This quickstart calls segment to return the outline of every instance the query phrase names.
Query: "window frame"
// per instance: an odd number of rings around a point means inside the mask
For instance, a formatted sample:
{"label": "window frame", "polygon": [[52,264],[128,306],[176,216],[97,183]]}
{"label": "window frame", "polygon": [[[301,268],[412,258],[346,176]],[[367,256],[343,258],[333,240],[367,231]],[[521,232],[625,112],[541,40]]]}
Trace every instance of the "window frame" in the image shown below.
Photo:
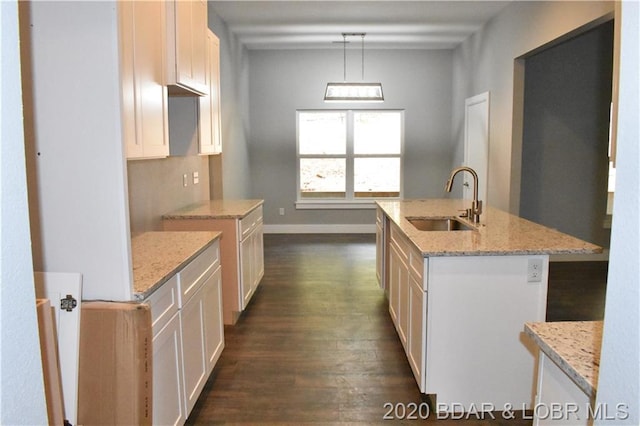
{"label": "window frame", "polygon": [[[401,109],[304,109],[296,110],[296,209],[372,209],[376,207],[376,201],[392,201],[402,199],[404,190],[404,168],[405,110]],[[400,115],[400,154],[354,154],[354,115],[361,112],[394,112]],[[300,113],[329,113],[346,113],[346,129],[346,154],[328,154],[324,155],[300,154]],[[302,198],[300,187],[301,173],[300,160],[306,158],[345,158],[346,166],[345,198],[337,198],[329,197],[323,198]],[[356,198],[354,190],[354,163],[356,158],[399,158],[400,162],[400,182],[399,195],[395,197],[374,197]]]}

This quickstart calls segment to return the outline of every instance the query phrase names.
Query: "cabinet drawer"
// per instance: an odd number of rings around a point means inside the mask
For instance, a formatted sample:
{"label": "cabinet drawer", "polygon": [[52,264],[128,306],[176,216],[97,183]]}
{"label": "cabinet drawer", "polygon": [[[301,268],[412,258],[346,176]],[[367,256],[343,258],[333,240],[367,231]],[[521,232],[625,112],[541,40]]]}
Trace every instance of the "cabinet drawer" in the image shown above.
{"label": "cabinet drawer", "polygon": [[213,273],[220,263],[220,258],[219,241],[216,240],[184,268],[179,274],[180,300],[180,307],[183,307],[187,302],[198,290],[203,284],[208,276]]}
{"label": "cabinet drawer", "polygon": [[410,247],[409,243],[403,233],[394,225],[392,225],[390,235],[391,243],[395,245],[398,251],[398,254],[402,257],[405,262],[408,262],[409,258],[409,251]]}
{"label": "cabinet drawer", "polygon": [[419,251],[415,247],[411,247],[410,257],[410,261],[409,263],[411,272],[415,277],[421,281],[423,277],[424,263],[424,259]]}
{"label": "cabinet drawer", "polygon": [[152,333],[154,337],[169,321],[178,311],[179,307],[178,286],[178,278],[176,274],[145,300],[150,305],[152,325]]}
{"label": "cabinet drawer", "polygon": [[240,220],[240,229],[241,241],[254,230],[253,229],[261,224],[263,219],[262,210],[262,205],[252,211],[246,216]]}

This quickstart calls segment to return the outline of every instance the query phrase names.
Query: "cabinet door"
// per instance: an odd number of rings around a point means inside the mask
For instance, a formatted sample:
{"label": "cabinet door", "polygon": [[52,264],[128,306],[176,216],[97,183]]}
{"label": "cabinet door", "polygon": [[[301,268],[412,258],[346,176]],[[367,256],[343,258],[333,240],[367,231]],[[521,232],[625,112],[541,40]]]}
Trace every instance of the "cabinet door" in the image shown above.
{"label": "cabinet door", "polygon": [[166,325],[153,337],[153,424],[168,425],[183,424],[187,418],[183,396],[182,341],[179,313],[176,313]]}
{"label": "cabinet door", "polygon": [[180,312],[182,327],[182,348],[184,373],[185,402],[187,415],[190,413],[207,379],[207,372],[205,338],[205,325],[204,323],[205,313],[203,286],[183,307]]}
{"label": "cabinet door", "polygon": [[424,366],[426,337],[425,333],[426,317],[426,301],[427,293],[422,290],[422,283],[412,274],[410,274],[409,297],[409,320],[408,349],[407,353],[409,362],[416,380],[421,391],[424,392],[425,387],[424,370]]}
{"label": "cabinet door", "polygon": [[409,284],[409,278],[408,267],[404,264],[400,269],[399,285],[398,294],[398,331],[401,340],[406,351],[408,351],[407,340],[408,340],[409,324],[409,295],[410,291]]}
{"label": "cabinet door", "polygon": [[204,318],[207,376],[212,371],[224,347],[224,333],[222,311],[221,268],[218,268],[206,282],[203,289],[204,293]]}
{"label": "cabinet door", "polygon": [[392,245],[390,246],[389,267],[389,309],[392,320],[397,330],[398,328],[399,298],[399,284],[401,276],[400,268],[402,264],[401,260],[396,248]]}
{"label": "cabinet door", "polygon": [[254,282],[253,286],[255,291],[264,275],[264,252],[263,229],[263,225],[261,221],[259,221],[256,226],[256,229],[254,233],[254,277]]}
{"label": "cabinet door", "polygon": [[167,89],[165,85],[164,66],[165,40],[164,36],[165,8],[162,2],[119,2],[120,12],[122,93],[123,107],[123,125],[127,158],[155,158],[169,156],[168,134]]}
{"label": "cabinet door", "polygon": [[264,273],[263,227],[260,220],[254,227],[250,234],[245,237],[241,243],[241,280],[243,299],[243,310],[246,306],[257,288]]}
{"label": "cabinet door", "polygon": [[205,76],[209,94],[199,98],[199,154],[218,154],[222,152],[220,114],[220,90],[219,67],[219,39],[209,30],[207,30],[206,67],[206,72]]}
{"label": "cabinet door", "polygon": [[376,275],[380,288],[384,289],[384,285],[382,277],[383,271],[383,264],[384,254],[383,245],[384,241],[383,236],[383,230],[380,215],[382,213],[378,212],[376,223]]}
{"label": "cabinet door", "polygon": [[245,239],[240,242],[240,256],[241,270],[240,285],[242,289],[242,310],[245,309],[253,293],[253,273],[254,269],[253,265],[255,252],[253,234],[249,234]]}
{"label": "cabinet door", "polygon": [[208,94],[205,82],[205,62],[207,19],[207,5],[206,0],[174,0],[167,3],[168,16],[167,21],[167,31],[169,39],[169,50],[167,60],[167,67],[169,74],[169,84],[177,86],[178,93],[183,92],[201,95]]}

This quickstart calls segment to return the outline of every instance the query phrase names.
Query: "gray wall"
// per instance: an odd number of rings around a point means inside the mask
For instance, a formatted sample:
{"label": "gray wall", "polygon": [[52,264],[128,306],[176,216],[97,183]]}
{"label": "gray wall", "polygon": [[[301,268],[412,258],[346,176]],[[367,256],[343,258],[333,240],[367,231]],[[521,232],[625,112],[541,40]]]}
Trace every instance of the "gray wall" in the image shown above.
{"label": "gray wall", "polygon": [[613,52],[613,22],[611,21],[584,34],[531,56],[525,60],[524,124],[522,158],[520,216],[600,245],[608,246],[608,231],[602,226],[606,215],[607,194],[609,113],[611,100]]}
{"label": "gray wall", "polygon": [[462,132],[464,121],[464,99],[489,90],[491,98],[490,111],[488,187],[487,204],[518,214],[519,209],[520,175],[521,154],[518,139],[522,133],[518,117],[520,97],[518,75],[518,58],[552,41],[564,36],[596,21],[602,22],[603,17],[613,12],[614,2],[560,1],[534,1],[530,2],[514,2],[504,8],[502,12],[455,49],[453,59],[454,74],[452,107],[454,147],[452,147],[454,161],[452,166],[461,164],[463,157],[463,143]]}
{"label": "gray wall", "polygon": [[[366,50],[365,80],[382,81],[386,102],[373,105],[325,104],[322,99],[327,81],[343,81],[343,53],[341,49],[304,51],[300,50],[250,51],[250,173],[254,197],[265,199],[264,211],[266,224],[374,224],[374,212],[370,210],[296,210],[294,206],[296,199],[296,109],[376,108],[405,109],[405,135],[404,198],[444,197],[443,185],[447,178],[451,161],[451,51],[399,50]],[[347,62],[348,78],[359,81],[361,69],[359,52],[349,52]],[[285,216],[277,215],[280,207],[285,207]]]}
{"label": "gray wall", "polygon": [[215,185],[220,184],[215,179],[221,179],[222,183],[224,198],[233,199],[252,198],[249,171],[249,155],[248,146],[249,124],[248,120],[249,112],[249,86],[248,79],[249,69],[248,52],[229,31],[225,23],[209,8],[208,14],[209,28],[220,38],[221,108],[221,122],[223,150],[222,157],[222,170],[216,170],[220,163],[219,158],[211,157],[210,162],[211,172],[212,196],[216,197]]}

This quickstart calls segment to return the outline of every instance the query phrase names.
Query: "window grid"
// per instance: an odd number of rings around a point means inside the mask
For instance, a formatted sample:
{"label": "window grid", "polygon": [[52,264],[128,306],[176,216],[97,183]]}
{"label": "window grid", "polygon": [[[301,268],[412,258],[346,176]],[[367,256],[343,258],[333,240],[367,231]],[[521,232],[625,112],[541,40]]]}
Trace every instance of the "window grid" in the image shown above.
{"label": "window grid", "polygon": [[[402,181],[404,125],[403,111],[395,110],[327,110],[309,111],[297,111],[296,125],[297,129],[297,197],[298,203],[329,201],[334,202],[366,202],[371,203],[377,199],[396,199],[402,197],[403,186]],[[343,114],[346,119],[345,127],[346,135],[345,141],[346,147],[346,154],[300,154],[300,122],[301,114],[317,114],[337,113]],[[398,114],[399,126],[399,153],[354,153],[355,139],[355,115],[360,112],[373,113],[389,113]],[[399,174],[398,178],[398,189],[393,191],[365,192],[355,194],[355,160],[362,159],[398,159]],[[344,175],[345,179],[344,183],[345,191],[309,192],[304,192],[301,183],[301,161],[307,159],[344,159],[345,163]]]}

